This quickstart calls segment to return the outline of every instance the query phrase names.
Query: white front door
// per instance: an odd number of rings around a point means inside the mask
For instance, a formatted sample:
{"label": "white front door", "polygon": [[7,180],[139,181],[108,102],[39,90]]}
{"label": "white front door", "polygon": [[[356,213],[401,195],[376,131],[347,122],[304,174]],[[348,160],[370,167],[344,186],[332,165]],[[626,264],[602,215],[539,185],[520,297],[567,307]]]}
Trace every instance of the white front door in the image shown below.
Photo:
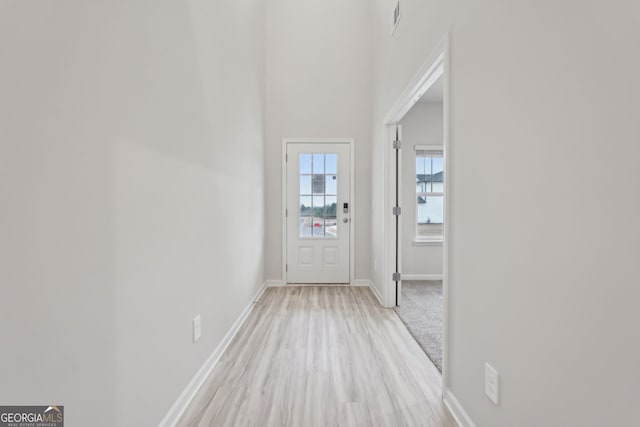
{"label": "white front door", "polygon": [[301,143],[289,142],[286,147],[287,155],[286,178],[287,234],[287,283],[350,283],[350,214],[351,210],[350,191],[350,148],[348,143]]}

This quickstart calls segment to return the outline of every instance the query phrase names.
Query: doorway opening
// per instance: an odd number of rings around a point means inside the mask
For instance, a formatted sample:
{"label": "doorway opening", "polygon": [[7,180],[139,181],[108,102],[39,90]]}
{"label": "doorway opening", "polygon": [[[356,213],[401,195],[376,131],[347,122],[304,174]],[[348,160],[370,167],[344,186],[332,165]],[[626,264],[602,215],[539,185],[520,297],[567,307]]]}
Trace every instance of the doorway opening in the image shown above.
{"label": "doorway opening", "polygon": [[410,332],[437,368],[442,371],[443,291],[444,189],[445,181],[443,137],[443,77],[440,76],[405,115],[400,122],[402,132],[401,147],[398,151],[399,163],[397,182],[403,210],[398,218],[400,239],[397,249],[399,256],[400,282],[395,310]]}
{"label": "doorway opening", "polygon": [[449,152],[448,111],[449,107],[448,42],[446,36],[420,69],[386,117],[389,139],[385,154],[387,169],[388,190],[386,200],[391,204],[385,227],[388,239],[386,271],[390,273],[386,290],[387,304],[393,307],[410,332],[442,375],[443,392],[447,387],[447,311],[448,263],[447,254],[450,223],[449,206],[450,192],[447,179],[451,163]]}

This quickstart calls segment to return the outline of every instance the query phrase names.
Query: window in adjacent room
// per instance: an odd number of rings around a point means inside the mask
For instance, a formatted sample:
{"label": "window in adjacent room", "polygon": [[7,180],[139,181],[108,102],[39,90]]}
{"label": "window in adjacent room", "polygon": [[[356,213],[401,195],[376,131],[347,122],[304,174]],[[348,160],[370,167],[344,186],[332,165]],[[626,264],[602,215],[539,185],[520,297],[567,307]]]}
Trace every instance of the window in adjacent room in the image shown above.
{"label": "window in adjacent room", "polygon": [[444,230],[444,158],[442,148],[437,146],[416,146],[416,198],[417,202],[416,241],[421,242],[442,242]]}

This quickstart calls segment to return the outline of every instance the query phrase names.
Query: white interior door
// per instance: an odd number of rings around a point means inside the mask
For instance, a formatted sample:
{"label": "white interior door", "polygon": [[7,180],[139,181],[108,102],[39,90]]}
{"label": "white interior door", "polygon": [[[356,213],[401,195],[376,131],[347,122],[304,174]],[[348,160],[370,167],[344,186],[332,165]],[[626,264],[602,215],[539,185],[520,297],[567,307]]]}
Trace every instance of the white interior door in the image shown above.
{"label": "white interior door", "polygon": [[291,142],[287,144],[286,189],[287,223],[286,229],[287,247],[287,283],[350,283],[350,228],[351,224],[350,179],[350,152],[349,145],[345,143],[295,143]]}

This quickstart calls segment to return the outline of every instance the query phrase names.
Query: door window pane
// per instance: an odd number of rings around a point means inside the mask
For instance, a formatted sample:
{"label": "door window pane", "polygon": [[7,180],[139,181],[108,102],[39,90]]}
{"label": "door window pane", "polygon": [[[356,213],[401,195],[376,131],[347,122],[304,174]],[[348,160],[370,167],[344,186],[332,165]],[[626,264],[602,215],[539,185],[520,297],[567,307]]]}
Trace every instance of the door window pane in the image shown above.
{"label": "door window pane", "polygon": [[314,196],[313,199],[313,216],[318,217],[324,217],[324,197],[322,196]]}
{"label": "door window pane", "polygon": [[300,216],[311,216],[312,214],[312,200],[311,196],[301,196],[300,199]]}
{"label": "door window pane", "polygon": [[300,224],[300,237],[312,237],[312,222],[313,218],[311,217],[301,217],[299,218]]}
{"label": "door window pane", "polygon": [[324,232],[325,228],[324,222],[324,218],[320,217],[314,217],[313,220],[313,236],[316,237],[323,237],[325,236]]}
{"label": "door window pane", "polygon": [[311,181],[311,176],[309,175],[301,175],[300,178],[300,194],[303,195],[308,195],[312,194],[311,189],[312,188]]}
{"label": "door window pane", "polygon": [[336,174],[337,172],[337,154],[326,154],[325,157],[325,173],[328,174]]}
{"label": "door window pane", "polygon": [[337,237],[337,197],[333,196],[325,196],[325,235],[332,237]]}
{"label": "door window pane", "polygon": [[324,194],[325,192],[325,175],[313,175],[313,193],[316,194]]}
{"label": "door window pane", "polygon": [[325,186],[326,190],[325,190],[327,195],[336,195],[337,193],[337,176],[335,175],[327,175],[326,177]]}
{"label": "door window pane", "polygon": [[300,154],[299,157],[299,164],[300,174],[310,174],[312,173],[312,169],[311,165],[312,161],[312,155],[310,154]]}
{"label": "door window pane", "polygon": [[300,192],[299,196],[300,206],[300,237],[313,237],[336,238],[338,225],[337,172],[337,154],[332,153],[326,154],[300,154]]}
{"label": "door window pane", "polygon": [[313,154],[313,173],[316,174],[324,174],[324,154]]}
{"label": "door window pane", "polygon": [[337,214],[337,198],[334,196],[326,196],[325,199],[325,217],[330,218],[336,218]]}

